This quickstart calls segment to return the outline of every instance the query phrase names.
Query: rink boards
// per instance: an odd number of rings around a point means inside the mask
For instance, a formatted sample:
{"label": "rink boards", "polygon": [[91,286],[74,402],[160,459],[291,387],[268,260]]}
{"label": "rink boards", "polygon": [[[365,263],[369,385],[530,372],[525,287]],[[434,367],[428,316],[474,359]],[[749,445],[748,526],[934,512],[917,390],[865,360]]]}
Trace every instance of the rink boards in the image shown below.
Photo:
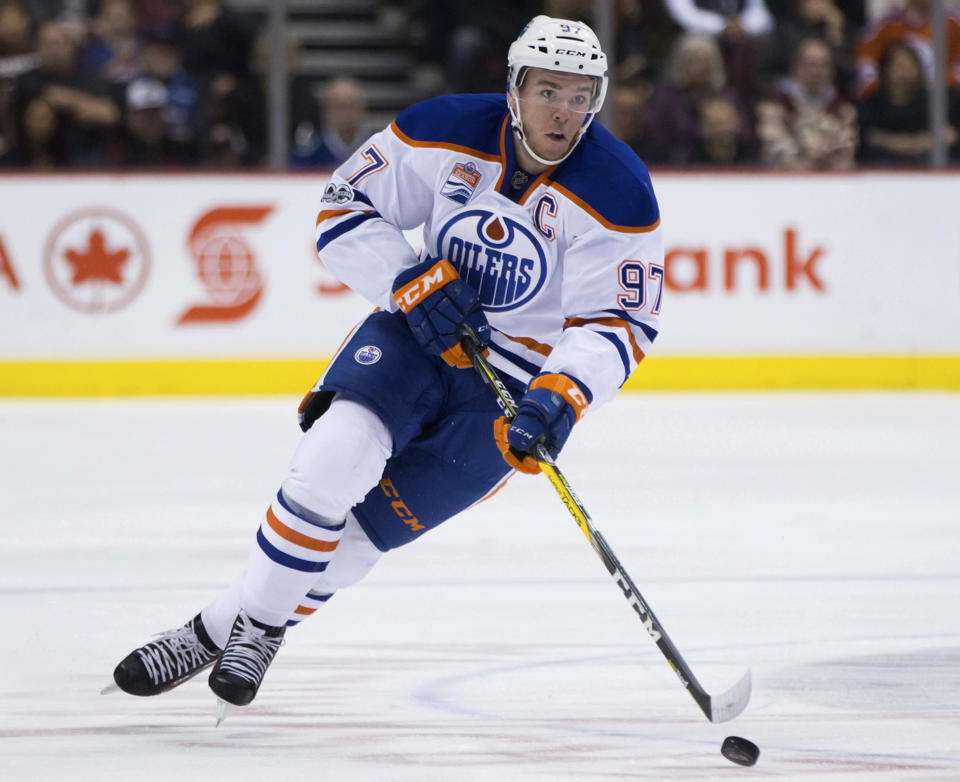
{"label": "rink boards", "polygon": [[[313,229],[325,175],[248,175],[12,175],[0,179],[0,395],[296,393],[310,387],[351,327],[372,307],[331,278],[315,255]],[[630,389],[960,388],[960,223],[955,216],[960,174],[870,172],[833,175],[654,173],[666,246],[661,332],[653,353],[627,383]],[[417,248],[421,238],[414,230],[407,238]]]}

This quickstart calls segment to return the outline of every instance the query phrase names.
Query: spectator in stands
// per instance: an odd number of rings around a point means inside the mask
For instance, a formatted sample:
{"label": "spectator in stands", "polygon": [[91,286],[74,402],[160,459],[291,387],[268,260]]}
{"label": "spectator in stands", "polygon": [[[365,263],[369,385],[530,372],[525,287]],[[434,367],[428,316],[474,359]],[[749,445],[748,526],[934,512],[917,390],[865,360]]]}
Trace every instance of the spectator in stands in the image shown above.
{"label": "spectator in stands", "polygon": [[[858,94],[862,99],[877,90],[879,64],[890,47],[897,42],[906,42],[915,48],[928,84],[932,76],[934,61],[932,39],[931,0],[907,0],[904,9],[887,16],[865,30],[860,36],[854,51],[858,70]],[[951,12],[947,17],[947,74],[949,85],[956,87],[960,86],[960,18]]]}
{"label": "spectator in stands", "polygon": [[418,60],[441,68],[446,83],[443,89],[455,92],[487,92],[502,91],[507,76],[503,53],[529,19],[542,10],[539,0],[447,0],[441,3],[430,0],[407,0],[403,4],[409,17],[410,31],[417,45]]}
{"label": "spectator in stands", "polygon": [[729,167],[751,165],[756,162],[756,155],[753,143],[742,132],[742,118],[737,106],[730,97],[721,94],[703,98],[698,105],[698,125],[699,133],[691,151],[689,164],[695,166],[706,166]]}
{"label": "spectator in stands", "polygon": [[[44,160],[48,157],[57,165],[84,166],[98,166],[106,162],[106,146],[110,132],[120,121],[120,109],[107,95],[106,86],[94,77],[79,70],[76,47],[60,22],[47,22],[39,26],[36,37],[36,68],[19,76],[16,86],[16,102],[19,114],[24,119],[21,137],[21,148],[26,151],[34,149],[34,142],[43,142]],[[31,133],[37,133],[39,138],[31,139]],[[32,165],[33,159],[24,161]]]}
{"label": "spectator in stands", "polygon": [[673,18],[686,32],[720,37],[741,38],[745,36],[758,37],[769,33],[773,26],[773,17],[763,0],[664,0],[666,7]]}
{"label": "spectator in stands", "polygon": [[160,168],[170,162],[165,145],[166,137],[163,118],[168,99],[168,92],[163,83],[149,76],[141,76],[131,81],[125,92],[125,100],[121,164],[128,167],[142,167]]}
{"label": "spectator in stands", "polygon": [[714,37],[720,45],[726,71],[727,85],[737,96],[741,110],[752,111],[756,88],[756,65],[758,58],[758,50],[773,28],[773,18],[764,0],[663,0],[674,21],[687,33]]}
{"label": "spectator in stands", "polygon": [[95,0],[24,0],[31,18],[37,25],[49,21],[55,21],[59,22],[64,33],[77,46],[82,45],[88,32],[88,22],[93,13],[95,6]]}
{"label": "spectator in stands", "polygon": [[165,144],[176,159],[192,162],[198,159],[197,136],[197,116],[198,94],[195,84],[182,65],[180,53],[170,34],[160,29],[143,35],[142,70],[138,77],[146,77],[159,83],[166,91],[166,99],[162,114],[162,120]]}
{"label": "spectator in stands", "polygon": [[144,33],[169,33],[184,13],[186,8],[186,0],[133,0],[137,23],[137,29]]}
{"label": "spectator in stands", "polygon": [[[321,121],[321,111],[315,91],[316,81],[310,76],[298,72],[301,52],[300,41],[288,35],[285,42],[285,57],[284,62],[288,103],[288,140],[289,150],[295,150],[298,139],[306,140]],[[249,130],[248,134],[252,136],[252,143],[258,145],[261,157],[265,155],[267,143],[267,129],[266,118],[268,114],[270,62],[269,29],[264,25],[255,37],[252,68],[255,78],[249,85],[256,91],[244,99],[250,101],[253,114],[262,120],[256,129]]]}
{"label": "spectator in stands", "polygon": [[123,130],[115,162],[127,167],[170,168],[185,168],[198,162],[196,142],[192,136],[185,139],[179,135],[180,129],[178,125],[167,120],[171,109],[172,93],[162,81],[144,73],[132,80],[125,90],[125,100]]}
{"label": "spectator in stands", "polygon": [[617,34],[615,67],[612,77],[613,81],[622,83],[647,76],[651,69],[651,62],[646,52],[647,42],[644,33],[646,28],[643,3],[639,0],[618,0],[616,28]]}
{"label": "spectator in stands", "polygon": [[16,79],[21,75],[34,67],[32,24],[24,3],[20,0],[4,0],[0,5],[0,164],[9,162],[17,143],[18,132],[14,100],[14,91]]}
{"label": "spectator in stands", "polygon": [[226,167],[259,165],[263,152],[263,107],[255,98],[257,93],[251,68],[253,32],[243,18],[226,8],[221,0],[187,0],[187,10],[175,27],[175,39],[182,55],[184,67],[197,86],[201,111],[198,121],[201,157],[213,167]]}
{"label": "spectator in stands", "polygon": [[354,79],[343,77],[330,82],[323,88],[322,111],[322,123],[318,128],[313,122],[303,122],[298,125],[292,159],[292,166],[334,169],[347,159],[375,130],[367,119],[367,102],[362,85]]}
{"label": "spectator in stands", "polygon": [[[889,45],[880,63],[878,88],[861,104],[859,117],[861,140],[860,160],[866,165],[879,165],[922,166],[928,164],[932,146],[932,138],[927,113],[928,91],[923,75],[921,61],[912,45],[904,41]],[[950,122],[945,131],[947,143],[952,156],[956,157],[958,152],[958,107],[957,92],[953,89]]]}
{"label": "spectator in stands", "polygon": [[680,30],[658,0],[618,0],[616,25],[617,35],[616,51],[617,55],[611,80],[627,82],[637,78],[652,80],[659,78],[662,65],[667,59]]}
{"label": "spectator in stands", "polygon": [[40,170],[49,170],[65,164],[66,156],[59,145],[54,142],[58,129],[57,115],[52,105],[43,99],[35,99],[27,105],[20,118],[20,145],[12,151],[11,162],[20,167],[24,166]]}
{"label": "spectator in stands", "polygon": [[677,164],[687,163],[699,133],[699,105],[702,99],[724,94],[733,101],[741,115],[740,131],[745,144],[753,138],[752,128],[736,96],[727,89],[725,71],[719,45],[712,37],[697,35],[684,35],[679,38],[667,64],[663,79],[656,87],[646,109],[646,122],[653,155],[648,161]]}
{"label": "spectator in stands", "polygon": [[182,55],[184,66],[198,82],[202,92],[219,90],[214,83],[227,77],[237,80],[250,78],[250,60],[254,33],[243,18],[225,7],[223,0],[187,0],[185,13],[175,25],[175,39]]}
{"label": "spectator in stands", "polygon": [[102,0],[98,13],[91,24],[92,36],[82,57],[82,66],[97,75],[109,84],[124,86],[132,80],[142,68],[142,45],[136,34],[136,19],[131,0]]}
{"label": "spectator in stands", "polygon": [[613,84],[610,88],[611,122],[610,130],[618,138],[626,143],[645,161],[657,161],[666,157],[663,152],[655,148],[650,136],[648,124],[646,120],[646,109],[654,87],[642,78]]}
{"label": "spectator in stands", "polygon": [[854,29],[848,21],[845,11],[839,7],[836,0],[788,0],[779,14],[767,48],[767,54],[761,67],[762,75],[771,81],[762,85],[764,92],[769,92],[780,79],[790,74],[792,64],[790,60],[802,40],[809,38],[817,38],[824,41],[831,49],[836,73],[836,84],[841,93],[851,99],[853,92],[854,70],[850,32]]}
{"label": "spectator in stands", "polygon": [[34,67],[32,21],[22,0],[1,0],[0,5],[0,79],[6,79],[18,76]]}
{"label": "spectator in stands", "polygon": [[783,78],[769,99],[760,102],[757,107],[757,134],[761,142],[763,162],[769,166],[786,169],[848,169],[854,166],[857,143],[857,113],[855,107],[840,96],[834,84],[835,74],[831,47],[818,37],[801,40],[794,53],[790,76]]}

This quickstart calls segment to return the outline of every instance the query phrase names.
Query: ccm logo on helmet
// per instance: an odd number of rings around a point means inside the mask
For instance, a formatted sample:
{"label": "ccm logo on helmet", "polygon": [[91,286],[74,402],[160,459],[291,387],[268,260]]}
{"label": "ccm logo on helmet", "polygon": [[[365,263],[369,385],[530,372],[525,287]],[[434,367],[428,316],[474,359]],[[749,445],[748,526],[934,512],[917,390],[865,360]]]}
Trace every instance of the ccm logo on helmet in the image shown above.
{"label": "ccm logo on helmet", "polygon": [[585,57],[586,53],[582,51],[571,50],[567,49],[557,49],[555,54],[562,55],[571,55],[581,57]]}

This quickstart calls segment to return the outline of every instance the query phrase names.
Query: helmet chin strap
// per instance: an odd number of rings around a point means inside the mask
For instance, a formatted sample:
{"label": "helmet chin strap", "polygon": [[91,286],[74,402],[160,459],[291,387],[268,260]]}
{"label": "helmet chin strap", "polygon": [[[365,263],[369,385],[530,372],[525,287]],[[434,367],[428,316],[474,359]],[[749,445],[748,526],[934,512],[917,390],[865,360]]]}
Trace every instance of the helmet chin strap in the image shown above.
{"label": "helmet chin strap", "polygon": [[525,151],[535,160],[543,165],[554,166],[564,161],[574,150],[593,119],[593,113],[589,118],[578,130],[577,135],[564,155],[557,160],[548,160],[537,155],[531,148],[527,141],[520,112],[519,100],[515,93],[511,94],[517,109],[508,102],[508,106],[512,120],[512,127],[518,136]]}

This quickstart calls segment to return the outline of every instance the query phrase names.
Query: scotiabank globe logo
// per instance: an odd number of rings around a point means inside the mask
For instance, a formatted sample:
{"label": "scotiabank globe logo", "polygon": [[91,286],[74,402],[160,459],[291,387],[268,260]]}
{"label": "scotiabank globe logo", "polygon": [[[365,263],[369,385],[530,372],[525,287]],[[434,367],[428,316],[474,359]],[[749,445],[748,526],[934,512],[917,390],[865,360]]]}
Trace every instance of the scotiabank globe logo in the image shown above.
{"label": "scotiabank globe logo", "polygon": [[142,230],[132,219],[119,211],[103,207],[96,207],[69,213],[51,230],[44,248],[43,265],[46,280],[59,299],[73,309],[89,314],[103,314],[118,311],[131,303],[142,290],[149,274],[150,260],[148,245]]}
{"label": "scotiabank globe logo", "polygon": [[243,235],[243,228],[259,224],[273,211],[272,206],[251,206],[247,207],[225,207],[212,209],[199,218],[192,228],[188,241],[198,275],[209,301],[192,306],[180,316],[178,323],[219,322],[236,320],[244,317],[255,308],[264,290],[263,278],[257,266],[256,256]]}

